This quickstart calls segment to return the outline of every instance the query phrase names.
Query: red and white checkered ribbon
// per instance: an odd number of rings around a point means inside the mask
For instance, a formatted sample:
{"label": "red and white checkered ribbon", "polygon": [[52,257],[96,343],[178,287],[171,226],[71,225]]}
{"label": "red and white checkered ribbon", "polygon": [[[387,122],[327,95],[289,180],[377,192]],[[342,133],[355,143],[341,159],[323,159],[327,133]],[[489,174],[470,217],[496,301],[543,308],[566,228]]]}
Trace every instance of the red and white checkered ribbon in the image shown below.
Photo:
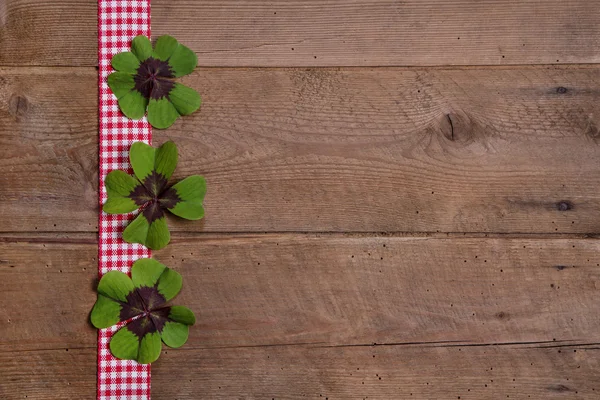
{"label": "red and white checkered ribbon", "polygon": [[[114,54],[129,50],[131,41],[135,36],[143,34],[150,37],[150,0],[99,0],[98,6],[99,78],[99,141],[100,147],[99,162],[100,206],[106,201],[104,179],[107,173],[116,169],[131,171],[128,156],[130,145],[136,141],[151,142],[151,129],[145,118],[140,121],[129,120],[120,113],[116,99],[108,87],[106,78],[112,72],[111,59]],[[97,399],[102,400],[143,400],[150,399],[150,365],[141,365],[134,361],[116,359],[111,355],[108,345],[110,338],[118,327],[99,330],[98,345],[98,382]],[[128,273],[134,260],[143,257],[150,257],[150,252],[145,246],[125,243],[122,239],[122,232],[127,223],[136,215],[110,215],[100,212],[99,223],[99,276],[111,270],[118,270]]]}

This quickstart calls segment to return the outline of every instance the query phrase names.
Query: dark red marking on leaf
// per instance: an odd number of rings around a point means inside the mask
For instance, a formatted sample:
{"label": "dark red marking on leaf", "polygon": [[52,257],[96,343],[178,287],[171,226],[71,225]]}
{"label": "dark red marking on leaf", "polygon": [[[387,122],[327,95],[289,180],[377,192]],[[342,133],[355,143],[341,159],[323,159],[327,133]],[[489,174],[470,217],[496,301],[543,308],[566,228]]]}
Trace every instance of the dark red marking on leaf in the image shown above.
{"label": "dark red marking on leaf", "polygon": [[141,63],[134,78],[135,87],[146,99],[160,99],[167,96],[173,88],[175,83],[172,79],[174,75],[169,65],[166,61],[162,61],[151,57]]}
{"label": "dark red marking on leaf", "polygon": [[145,187],[141,184],[137,185],[134,189],[128,196],[130,198],[139,206],[142,206],[148,202],[152,200],[152,197],[148,192]]}
{"label": "dark red marking on leaf", "polygon": [[[120,314],[120,320],[123,321],[127,320],[143,313],[144,312],[143,307],[138,308],[138,307],[126,303],[122,303],[121,306],[122,306]],[[134,293],[137,298],[137,294],[134,292],[132,292],[133,295]]]}
{"label": "dark red marking on leaf", "polygon": [[144,316],[133,321],[126,326],[128,330],[136,335],[141,342],[142,337],[149,333],[153,333],[157,331],[156,327],[148,315],[144,315]]}
{"label": "dark red marking on leaf", "polygon": [[156,200],[159,196],[165,189],[168,182],[166,178],[161,174],[155,171],[151,171],[153,172],[144,179],[143,184],[146,189],[150,195]]}
{"label": "dark red marking on leaf", "polygon": [[143,210],[143,214],[149,224],[153,223],[154,221],[163,217],[164,216],[164,212],[160,205],[159,201],[153,200],[147,204],[147,205]]}
{"label": "dark red marking on leaf", "polygon": [[120,317],[121,321],[129,319],[138,315],[145,311],[143,302],[136,289],[126,296],[126,303],[122,303],[122,308],[120,313]]}
{"label": "dark red marking on leaf", "polygon": [[139,206],[143,206],[143,214],[149,224],[164,216],[164,209],[169,209],[174,207],[181,199],[174,188],[167,188],[168,180],[162,175],[153,170],[144,180],[142,184],[138,185],[128,196]]}
{"label": "dark red marking on leaf", "polygon": [[151,287],[143,286],[136,289],[144,305],[144,310],[148,312],[155,310],[162,306],[166,303],[165,297],[160,293],[156,287]]}
{"label": "dark red marking on leaf", "polygon": [[161,207],[168,209],[175,207],[175,205],[181,201],[181,199],[177,193],[176,190],[171,187],[164,191],[162,195],[160,196],[159,201],[161,205]]}
{"label": "dark red marking on leaf", "polygon": [[158,291],[157,287],[148,287],[144,286],[136,289],[127,295],[127,302],[122,304],[120,316],[121,322],[141,315],[141,317],[131,321],[126,328],[136,335],[141,340],[144,335],[158,331],[161,332],[168,319],[170,311],[170,307],[164,307],[166,300],[164,296]]}
{"label": "dark red marking on leaf", "polygon": [[155,327],[159,333],[162,333],[165,323],[169,321],[170,307],[164,307],[166,308],[159,309],[152,312],[149,315]]}

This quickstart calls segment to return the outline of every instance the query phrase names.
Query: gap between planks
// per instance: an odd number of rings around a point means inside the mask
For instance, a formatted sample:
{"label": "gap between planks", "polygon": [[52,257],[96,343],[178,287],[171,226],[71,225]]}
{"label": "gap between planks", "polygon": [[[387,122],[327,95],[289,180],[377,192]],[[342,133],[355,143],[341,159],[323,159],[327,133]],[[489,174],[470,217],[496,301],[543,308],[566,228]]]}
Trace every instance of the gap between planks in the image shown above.
{"label": "gap between planks", "polygon": [[[480,232],[399,232],[323,232],[280,231],[258,232],[243,232],[172,232],[171,237],[173,243],[200,241],[243,239],[255,239],[279,237],[326,238],[397,238],[416,239],[420,238],[437,239],[544,239],[550,240],[557,239],[600,239],[600,233],[528,233],[522,232],[498,233],[492,232],[488,233]],[[21,242],[34,243],[81,244],[97,245],[98,241],[98,232],[70,232],[36,231],[34,232],[0,232],[0,243],[17,243]]]}
{"label": "gap between planks", "polygon": [[[218,350],[291,347],[315,348],[316,349],[366,347],[396,347],[441,348],[488,347],[504,347],[516,349],[561,349],[565,348],[591,350],[600,350],[600,342],[588,342],[580,340],[556,340],[504,342],[474,343],[470,341],[453,340],[443,341],[424,341],[377,343],[341,344],[337,344],[327,345],[326,342],[270,343],[251,345],[196,346],[190,345],[177,349],[177,351]],[[8,350],[0,346],[0,353],[7,354],[12,353],[33,352],[56,351],[65,351],[65,347],[57,347],[39,348]],[[67,351],[80,350],[97,349],[96,345],[68,347]]]}
{"label": "gap between planks", "polygon": [[[424,69],[437,71],[452,70],[494,70],[529,69],[533,70],[538,69],[554,69],[558,70],[579,69],[593,69],[598,67],[600,63],[561,63],[559,64],[512,64],[496,65],[492,64],[470,65],[383,65],[362,66],[358,65],[312,66],[232,66],[197,66],[195,70],[238,70],[242,71],[249,70],[279,70],[296,69],[345,70],[373,70],[377,69],[392,70],[420,70]],[[98,65],[92,66],[64,65],[12,65],[0,63],[0,70],[80,70],[98,71]]]}

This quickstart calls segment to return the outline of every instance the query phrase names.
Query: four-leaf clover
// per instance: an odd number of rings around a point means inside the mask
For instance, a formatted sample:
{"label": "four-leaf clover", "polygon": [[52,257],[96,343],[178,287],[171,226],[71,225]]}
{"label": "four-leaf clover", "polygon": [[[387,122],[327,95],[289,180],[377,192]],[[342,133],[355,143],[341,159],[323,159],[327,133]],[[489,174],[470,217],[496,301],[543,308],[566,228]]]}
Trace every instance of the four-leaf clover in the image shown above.
{"label": "four-leaf clover", "polygon": [[133,39],[130,52],[124,52],[114,55],[111,62],[116,72],[109,75],[107,81],[110,88],[117,98],[119,107],[125,116],[132,119],[140,119],[145,115],[147,109],[149,123],[156,128],[162,129],[170,127],[180,115],[188,115],[200,108],[201,98],[195,90],[174,81],[174,79],[191,73],[196,67],[198,60],[196,55],[191,49],[178,43],[176,39],[167,35],[159,37],[153,49],[151,42],[146,36],[140,35]]}
{"label": "four-leaf clover", "polygon": [[178,294],[182,286],[182,278],[180,274],[153,259],[145,258],[136,261],[131,270],[131,278],[121,271],[111,271],[103,275],[98,286],[98,297],[91,313],[91,322],[98,329],[107,328],[128,320],[126,325],[120,328],[112,337],[109,345],[111,352],[116,358],[135,360],[143,364],[151,363],[157,360],[162,348],[161,339],[168,347],[179,348],[188,340],[189,326],[195,324],[195,317],[192,311],[182,306],[168,306],[167,302]]}
{"label": "four-leaf clover", "polygon": [[167,226],[165,216],[165,210],[185,219],[192,220],[200,219],[204,216],[203,201],[206,191],[206,183],[204,177],[197,175],[191,176],[170,187],[168,185],[168,180],[176,168],[178,157],[176,145],[169,140],[157,149],[142,142],[135,142],[130,149],[130,160],[135,176],[134,177],[121,170],[111,171],[106,177],[105,182],[108,198],[103,207],[103,211],[110,214],[119,214],[128,213],[142,208],[140,214],[126,228],[123,233],[123,239],[130,243],[140,243],[151,249],[160,249],[166,246],[170,240],[170,233]]}

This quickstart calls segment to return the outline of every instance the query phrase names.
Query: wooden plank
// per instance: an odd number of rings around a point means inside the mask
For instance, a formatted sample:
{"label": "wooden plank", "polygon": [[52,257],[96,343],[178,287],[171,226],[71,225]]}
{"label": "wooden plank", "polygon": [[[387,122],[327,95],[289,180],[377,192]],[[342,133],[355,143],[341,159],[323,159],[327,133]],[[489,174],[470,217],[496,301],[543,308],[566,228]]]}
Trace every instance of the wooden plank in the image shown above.
{"label": "wooden plank", "polygon": [[600,13],[596,3],[585,0],[547,0],[542,2],[498,0],[482,2],[477,0],[409,0],[400,2],[384,0],[336,0],[324,2],[320,0],[285,0],[237,1],[155,0],[153,4],[153,35],[171,34],[197,51],[202,66],[392,66],[587,63],[600,61]]}
{"label": "wooden plank", "polygon": [[98,65],[97,27],[98,15],[96,0],[3,0],[0,4],[0,65],[7,66],[39,65],[52,66],[93,66]]}
{"label": "wooden plank", "polygon": [[[205,102],[202,111],[178,121],[172,129],[153,132],[157,145],[170,138],[178,143],[182,157],[177,177],[195,173],[205,174],[210,185],[206,201],[207,216],[203,223],[171,222],[173,231],[252,232],[277,231],[596,233],[600,231],[600,199],[595,188],[600,187],[599,141],[600,66],[572,68],[542,68],[538,67],[443,69],[221,69],[199,70],[184,81],[202,92]],[[92,69],[0,69],[2,95],[0,99],[0,215],[3,221],[0,231],[96,231],[97,130],[96,113],[96,72]]]}
{"label": "wooden plank", "polygon": [[[325,2],[318,0],[259,0],[250,2],[245,0],[152,0],[152,30],[155,37],[162,34],[172,34],[196,51],[203,66],[387,66],[539,64],[558,63],[592,63],[600,61],[600,16],[596,2],[585,0],[508,1],[446,0],[409,0],[401,2],[382,0],[337,0]],[[92,66],[97,64],[97,40],[96,33],[97,3],[92,0],[4,0],[0,6],[0,65],[67,65]],[[55,38],[77,38],[77,40],[59,40]]]}
{"label": "wooden plank", "polygon": [[0,374],[2,381],[0,388],[0,397],[4,400],[38,399],[59,400],[75,399],[90,400],[96,398],[97,371],[96,347],[77,349],[42,350],[7,352],[0,351]]}
{"label": "wooden plank", "polygon": [[600,388],[599,366],[597,350],[567,349],[481,348],[477,347],[455,348],[432,348],[393,346],[373,347],[317,348],[297,347],[212,350],[170,351],[153,368],[153,395],[158,398],[191,399],[195,398],[296,399],[304,398],[333,399],[498,399],[502,398],[533,399],[595,399]]}
{"label": "wooden plank", "polygon": [[[465,345],[516,342],[600,343],[600,316],[596,313],[599,242],[592,239],[552,239],[367,237],[339,235],[272,235],[253,236],[235,235],[190,237],[178,236],[169,247],[153,255],[185,276],[184,289],[176,301],[196,311],[198,322],[187,345],[191,348],[300,344],[325,345],[367,345],[371,344],[449,342]],[[87,321],[95,299],[97,244],[87,240],[12,238],[0,244],[0,351],[43,349],[60,349],[95,346],[96,332]]]}
{"label": "wooden plank", "polygon": [[3,172],[0,176],[0,214],[2,218],[0,231],[97,231],[98,194],[98,145],[97,72],[93,68],[83,69],[76,68],[54,69],[45,68],[25,69],[6,68],[0,70],[0,163]]}
{"label": "wooden plank", "polygon": [[67,351],[72,348],[95,347],[97,333],[89,321],[89,314],[96,300],[95,289],[97,285],[97,245],[93,238],[74,242],[68,239],[54,240],[50,239],[25,237],[14,242],[0,242],[0,334],[0,352],[16,353],[33,349],[47,349]]}
{"label": "wooden plank", "polygon": [[[538,348],[516,345],[495,347],[447,347],[391,346],[330,348],[299,346],[217,349],[169,350],[152,366],[152,397],[159,399],[297,399],[302,398],[337,399],[501,399],[595,399],[600,388],[598,351],[579,348]],[[4,399],[93,399],[95,395],[95,349],[76,349],[68,352],[43,350],[17,353],[0,352],[0,374],[3,378],[0,395]]]}

